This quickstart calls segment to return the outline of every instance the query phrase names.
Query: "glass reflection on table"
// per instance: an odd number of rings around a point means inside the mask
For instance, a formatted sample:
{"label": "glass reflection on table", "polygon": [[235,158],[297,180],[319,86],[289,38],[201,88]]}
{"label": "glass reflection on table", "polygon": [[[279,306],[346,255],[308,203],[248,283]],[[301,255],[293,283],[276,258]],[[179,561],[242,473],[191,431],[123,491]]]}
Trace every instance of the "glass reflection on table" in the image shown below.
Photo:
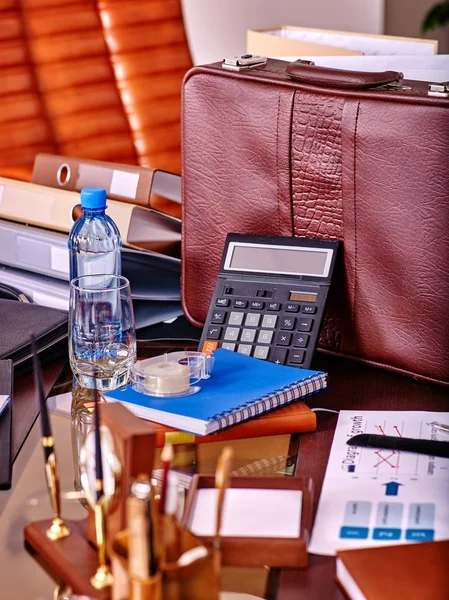
{"label": "glass reflection on table", "polygon": [[[41,448],[39,423],[35,422],[14,465],[12,491],[0,493],[0,597],[6,600],[48,600],[55,596],[55,578],[25,550],[23,540],[23,528],[28,522],[49,518],[51,511],[44,475],[44,467]],[[188,476],[195,473],[214,474],[218,457],[225,445],[232,445],[234,452],[234,475],[276,475],[283,476],[293,474],[298,450],[298,436],[284,435],[196,445],[188,444],[176,446],[173,467]],[[79,461],[79,450],[92,425],[93,392],[77,386],[73,391],[47,400],[52,413],[52,424],[60,470],[62,497],[62,514],[67,519],[86,519],[86,502],[82,499],[68,499],[70,491],[81,491]],[[243,592],[264,598],[269,570],[265,568],[227,568],[223,569],[222,589],[232,592]],[[156,453],[155,469],[160,468],[160,448]]]}

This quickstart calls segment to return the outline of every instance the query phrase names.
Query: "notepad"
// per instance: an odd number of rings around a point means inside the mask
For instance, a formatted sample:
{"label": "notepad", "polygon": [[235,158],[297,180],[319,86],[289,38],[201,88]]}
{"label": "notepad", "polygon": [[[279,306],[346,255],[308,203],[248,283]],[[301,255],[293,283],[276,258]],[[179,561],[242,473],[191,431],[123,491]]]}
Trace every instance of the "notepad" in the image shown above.
{"label": "notepad", "polygon": [[211,378],[201,381],[201,389],[198,393],[188,396],[173,398],[148,396],[132,389],[130,385],[108,392],[105,396],[108,401],[120,401],[137,416],[165,425],[200,435],[207,435],[255,417],[324,389],[327,384],[327,375],[320,371],[301,369],[275,364],[222,349],[214,351],[215,362]]}
{"label": "notepad", "polygon": [[[223,515],[220,536],[228,537],[290,538],[295,539],[299,537],[300,533],[302,498],[302,490],[258,489],[231,488],[226,491],[223,508]],[[198,490],[190,521],[190,530],[197,536],[213,536],[215,532],[216,520],[217,498],[218,490],[214,488],[206,488]]]}

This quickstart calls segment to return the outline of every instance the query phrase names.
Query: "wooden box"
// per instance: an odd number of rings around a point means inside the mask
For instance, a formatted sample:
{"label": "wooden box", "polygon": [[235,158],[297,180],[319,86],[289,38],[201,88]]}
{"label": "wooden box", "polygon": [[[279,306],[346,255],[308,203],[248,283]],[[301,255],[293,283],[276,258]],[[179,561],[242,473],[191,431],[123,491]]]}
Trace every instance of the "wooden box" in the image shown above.
{"label": "wooden box", "polygon": [[[277,568],[290,567],[295,568],[307,566],[307,550],[312,523],[313,483],[311,479],[303,477],[232,477],[225,497],[220,543],[223,566],[255,567],[266,566]],[[216,479],[212,476],[196,475],[193,479],[188,494],[182,524],[195,535],[204,539],[206,543],[213,543],[215,528],[216,503],[214,487]],[[253,526],[253,530],[249,533],[241,528]],[[302,498],[297,494],[286,494],[286,492],[302,492]],[[234,495],[232,490],[247,490],[248,494],[240,491]],[[265,518],[269,513],[275,520]]]}

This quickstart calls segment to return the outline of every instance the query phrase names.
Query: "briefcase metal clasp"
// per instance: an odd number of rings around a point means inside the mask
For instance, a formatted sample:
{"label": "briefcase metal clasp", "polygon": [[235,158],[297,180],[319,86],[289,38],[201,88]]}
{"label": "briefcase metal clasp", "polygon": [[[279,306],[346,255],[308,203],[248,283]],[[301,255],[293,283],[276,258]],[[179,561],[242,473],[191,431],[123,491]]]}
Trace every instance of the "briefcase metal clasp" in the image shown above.
{"label": "briefcase metal clasp", "polygon": [[259,66],[263,66],[267,63],[267,58],[261,56],[248,54],[223,59],[222,66],[223,68],[238,71],[253,68]]}
{"label": "briefcase metal clasp", "polygon": [[449,97],[449,81],[445,81],[447,82],[437,83],[430,83],[428,86],[428,95],[430,96],[445,97]]}

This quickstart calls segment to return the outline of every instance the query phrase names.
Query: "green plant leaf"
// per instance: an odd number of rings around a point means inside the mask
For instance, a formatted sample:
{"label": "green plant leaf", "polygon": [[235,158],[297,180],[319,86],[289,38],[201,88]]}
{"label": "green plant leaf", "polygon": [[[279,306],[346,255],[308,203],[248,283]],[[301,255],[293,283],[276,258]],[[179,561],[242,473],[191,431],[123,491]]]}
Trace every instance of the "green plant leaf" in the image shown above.
{"label": "green plant leaf", "polygon": [[423,20],[421,28],[423,33],[436,29],[449,23],[449,0],[435,5],[428,11]]}

